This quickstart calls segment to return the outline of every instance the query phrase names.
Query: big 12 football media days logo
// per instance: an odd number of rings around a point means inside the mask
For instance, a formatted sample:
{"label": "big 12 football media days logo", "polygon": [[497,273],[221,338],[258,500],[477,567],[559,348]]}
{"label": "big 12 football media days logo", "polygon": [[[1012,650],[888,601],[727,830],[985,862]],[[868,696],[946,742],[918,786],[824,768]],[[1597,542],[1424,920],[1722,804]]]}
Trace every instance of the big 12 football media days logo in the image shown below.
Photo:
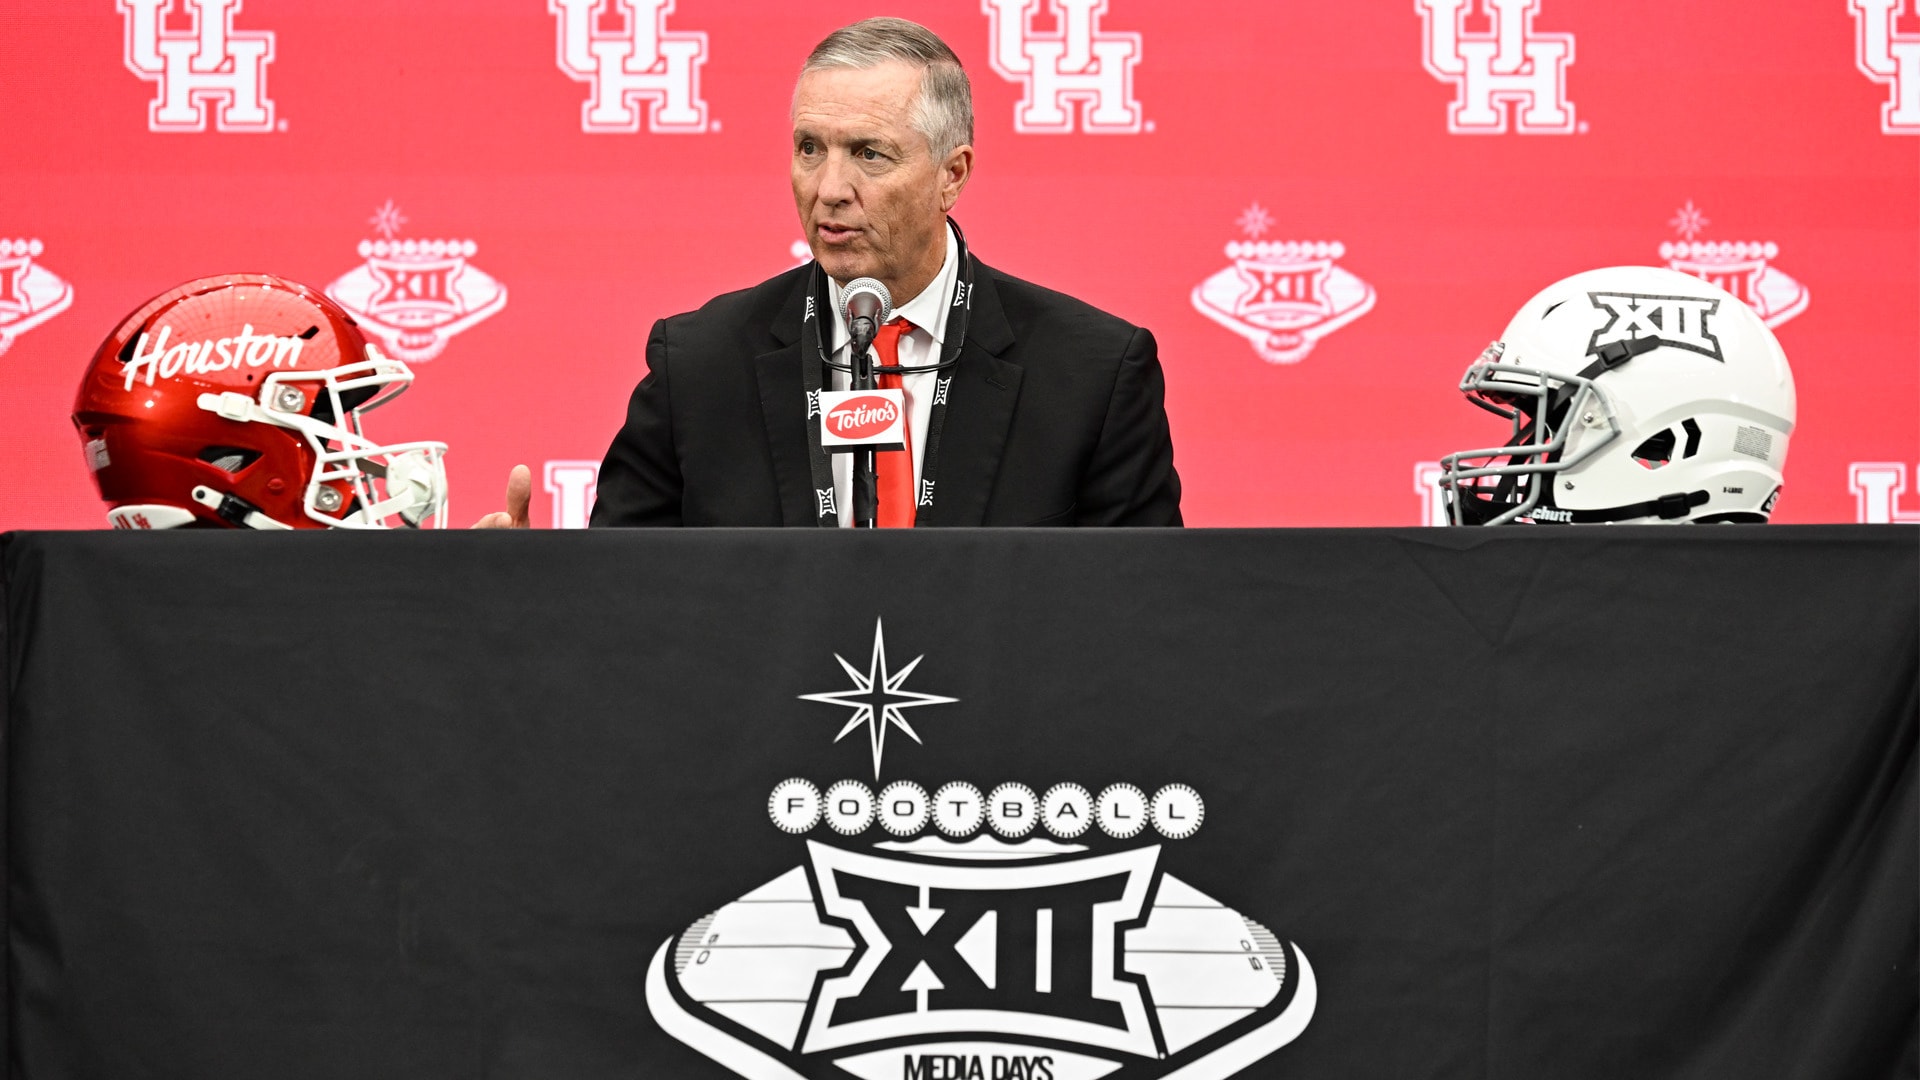
{"label": "big 12 football media days logo", "polygon": [[159,83],[158,94],[149,107],[148,126],[152,132],[205,132],[209,110],[219,132],[270,132],[284,129],[284,122],[276,124],[274,106],[266,91],[267,66],[274,59],[275,37],[271,31],[237,31],[233,24],[244,0],[185,0],[191,24],[189,33],[165,31],[165,16],[174,11],[176,0],[117,0],[125,22],[124,65],[140,79]]}
{"label": "big 12 football media days logo", "polygon": [[[706,33],[668,30],[667,19],[675,9],[675,0],[549,0],[548,11],[558,18],[557,64],[564,74],[591,87],[589,99],[582,105],[581,126],[585,133],[636,133],[641,128],[640,100],[648,101],[647,126],[654,133],[704,133],[718,127],[709,124],[706,104],[700,94],[699,75],[709,53]],[[624,33],[606,33],[596,25],[607,4],[615,5],[624,24]]]}
{"label": "big 12 football media days logo", "polygon": [[866,665],[834,655],[850,686],[798,697],[839,709],[837,742],[859,732],[875,778],[818,784],[803,777],[769,778],[769,824],[794,838],[796,864],[690,923],[655,951],[645,980],[649,1010],[663,1030],[749,1080],[1094,1080],[1101,1077],[1213,1080],[1234,1075],[1291,1042],[1308,1024],[1318,1001],[1315,974],[1299,948],[1165,869],[1206,818],[1201,792],[1175,782],[1150,792],[1124,780],[1055,783],[1043,792],[1011,778],[987,790],[958,779],[929,789],[909,780],[880,783],[890,731],[926,746],[914,724],[957,698],[904,688],[923,656],[896,668],[888,661],[883,625],[877,619]]}

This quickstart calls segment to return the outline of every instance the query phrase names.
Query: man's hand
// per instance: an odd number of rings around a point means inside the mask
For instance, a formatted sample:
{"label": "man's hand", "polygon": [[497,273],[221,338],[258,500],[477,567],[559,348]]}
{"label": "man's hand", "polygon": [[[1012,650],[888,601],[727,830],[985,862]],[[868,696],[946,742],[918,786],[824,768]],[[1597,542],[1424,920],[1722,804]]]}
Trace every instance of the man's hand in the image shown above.
{"label": "man's hand", "polygon": [[506,511],[488,514],[475,522],[472,528],[510,528],[525,529],[530,527],[529,510],[531,495],[531,471],[526,465],[516,465],[510,472],[505,497]]}

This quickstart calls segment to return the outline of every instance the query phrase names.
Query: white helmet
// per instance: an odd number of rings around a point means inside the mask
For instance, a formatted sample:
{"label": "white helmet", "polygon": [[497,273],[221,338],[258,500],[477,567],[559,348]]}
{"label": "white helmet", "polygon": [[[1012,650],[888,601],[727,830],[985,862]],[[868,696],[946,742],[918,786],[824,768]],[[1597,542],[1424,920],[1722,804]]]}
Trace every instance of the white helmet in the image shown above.
{"label": "white helmet", "polygon": [[1453,524],[1560,523],[1766,522],[1775,505],[1796,412],[1795,387],[1784,351],[1757,315],[1733,295],[1695,276],[1664,268],[1616,267],[1585,272],[1557,282],[1523,305],[1506,330],[1469,368],[1459,387],[1471,403],[1510,420],[1508,444],[1443,457],[1440,483]]}

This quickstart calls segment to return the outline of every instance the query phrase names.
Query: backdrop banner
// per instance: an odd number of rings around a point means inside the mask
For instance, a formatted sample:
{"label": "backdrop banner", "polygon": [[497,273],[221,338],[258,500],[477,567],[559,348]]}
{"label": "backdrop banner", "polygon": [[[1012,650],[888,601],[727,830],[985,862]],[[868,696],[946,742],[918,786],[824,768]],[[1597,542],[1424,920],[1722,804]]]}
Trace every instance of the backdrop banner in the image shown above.
{"label": "backdrop banner", "polygon": [[1791,358],[1800,398],[1777,523],[1920,522],[1920,14],[1905,0],[895,0],[2,0],[0,100],[6,103],[0,220],[0,529],[104,527],[104,512],[68,415],[85,365],[112,327],[152,295],[202,275],[266,271],[327,291],[418,377],[411,391],[370,423],[376,439],[445,441],[454,509],[469,521],[493,509],[512,465],[533,468],[536,525],[585,526],[601,462],[643,368],[650,323],[771,277],[809,258],[789,187],[793,82],[808,51],[833,29],[880,12],[921,21],[953,46],[974,86],[976,172],[954,211],[981,261],[1146,326],[1158,341],[1188,523],[1209,526],[1391,526],[1435,523],[1437,460],[1502,438],[1505,426],[1461,400],[1460,377],[1530,296],[1572,273],[1621,264],[1669,267],[1718,283],[1758,311]]}
{"label": "backdrop banner", "polygon": [[680,533],[378,535],[12,534],[5,538],[8,1024],[12,1076],[859,1078],[863,1080],[1154,1078],[1913,1076],[1920,1037],[1920,846],[1915,787],[1920,548],[1910,528],[1836,528],[874,534]]}

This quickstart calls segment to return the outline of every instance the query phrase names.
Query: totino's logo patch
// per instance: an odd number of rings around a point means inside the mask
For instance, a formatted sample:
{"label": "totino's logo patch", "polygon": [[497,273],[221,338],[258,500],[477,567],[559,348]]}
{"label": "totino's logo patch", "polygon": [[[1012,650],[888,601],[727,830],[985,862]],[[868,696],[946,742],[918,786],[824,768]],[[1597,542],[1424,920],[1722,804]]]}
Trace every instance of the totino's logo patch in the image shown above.
{"label": "totino's logo patch", "polygon": [[858,397],[842,401],[827,414],[826,423],[839,436],[850,439],[866,438],[885,431],[900,419],[899,409],[891,399],[875,395]]}
{"label": "totino's logo patch", "polygon": [[[645,978],[650,1012],[664,1030],[745,1078],[775,1080],[815,1077],[1070,1080],[1173,1077],[1213,1080],[1237,1074],[1297,1038],[1318,1003],[1315,974],[1298,947],[1167,869],[1207,817],[1201,793],[1188,786],[1056,783],[1043,793],[1014,780],[985,793],[969,781],[951,781],[933,790],[899,779],[877,789],[847,778],[824,787],[797,776],[774,784],[766,804],[771,825],[794,837],[796,864],[698,919],[658,947]],[[909,705],[953,704],[955,699],[901,690],[921,658],[892,670],[877,626],[873,660],[864,671],[837,657],[856,689],[805,698],[856,710],[839,735],[866,728],[877,774],[882,740],[889,727],[922,741],[898,710]]]}

